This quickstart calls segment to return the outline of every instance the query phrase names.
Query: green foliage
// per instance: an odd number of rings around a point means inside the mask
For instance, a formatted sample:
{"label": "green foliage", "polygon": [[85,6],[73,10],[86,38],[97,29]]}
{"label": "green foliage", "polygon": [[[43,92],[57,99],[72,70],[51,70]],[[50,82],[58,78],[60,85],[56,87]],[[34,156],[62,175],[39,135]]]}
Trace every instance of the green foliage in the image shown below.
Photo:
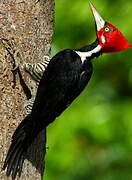
{"label": "green foliage", "polygon": [[[132,165],[132,87],[132,71],[131,48],[129,50],[110,55],[108,54],[97,59],[93,60],[94,66],[94,73],[88,86],[85,90],[63,114],[48,128],[48,136],[45,179],[48,180],[115,180],[132,180],[132,173],[131,169]],[[95,33],[94,21],[87,0],[78,0],[74,1],[70,0],[56,0],[55,31],[52,49],[52,54],[66,48],[76,48],[91,43],[96,38]],[[118,1],[105,0],[97,1],[93,0],[93,3],[105,19],[119,28],[131,43],[131,31],[132,27],[131,14],[132,5],[131,1],[116,0]]]}

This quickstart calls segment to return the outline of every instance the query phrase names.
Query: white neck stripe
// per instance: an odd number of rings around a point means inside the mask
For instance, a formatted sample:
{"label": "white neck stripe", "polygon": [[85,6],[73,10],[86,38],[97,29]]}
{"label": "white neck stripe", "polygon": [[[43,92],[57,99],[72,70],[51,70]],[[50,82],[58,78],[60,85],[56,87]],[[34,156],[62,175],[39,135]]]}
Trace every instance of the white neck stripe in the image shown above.
{"label": "white neck stripe", "polygon": [[91,55],[94,54],[100,51],[101,50],[101,46],[99,44],[97,47],[90,51],[86,52],[74,51],[80,56],[82,63],[86,60],[86,58],[93,56]]}

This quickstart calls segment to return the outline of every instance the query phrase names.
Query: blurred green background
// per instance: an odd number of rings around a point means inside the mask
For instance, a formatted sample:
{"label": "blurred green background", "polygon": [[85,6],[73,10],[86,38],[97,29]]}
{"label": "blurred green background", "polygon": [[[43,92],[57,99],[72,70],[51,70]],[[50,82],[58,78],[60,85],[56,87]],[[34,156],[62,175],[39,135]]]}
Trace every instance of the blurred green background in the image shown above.
{"label": "blurred green background", "polygon": [[[46,165],[45,180],[118,180],[132,180],[132,49],[113,54],[107,54],[93,60],[94,72],[91,80],[87,87],[79,97],[72,104],[53,124],[48,127]],[[55,19],[55,32],[52,47],[52,55],[63,49],[70,48],[78,48],[94,41],[96,37],[94,20],[90,9],[88,5],[88,0],[56,0]],[[101,14],[106,20],[119,28],[124,34],[128,40],[132,43],[132,2],[129,0],[118,0],[114,1],[108,0],[103,0],[97,1],[93,0],[92,2]]]}

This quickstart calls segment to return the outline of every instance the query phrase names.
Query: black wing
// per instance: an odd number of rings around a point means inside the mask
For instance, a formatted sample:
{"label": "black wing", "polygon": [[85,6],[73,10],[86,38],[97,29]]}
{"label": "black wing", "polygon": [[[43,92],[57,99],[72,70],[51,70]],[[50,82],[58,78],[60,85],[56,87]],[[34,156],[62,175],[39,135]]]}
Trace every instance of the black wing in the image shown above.
{"label": "black wing", "polygon": [[55,117],[59,116],[64,109],[68,106],[71,101],[72,95],[76,90],[76,88],[80,79],[81,70],[82,66],[80,59],[80,58],[76,53],[71,50],[66,50],[59,53],[51,59],[51,60],[47,68],[44,73],[39,85],[35,101],[33,107],[32,111],[32,115],[31,115],[35,121],[38,121],[38,123],[43,121],[43,125],[46,126],[55,119]]}
{"label": "black wing", "polygon": [[36,122],[36,126],[41,126],[41,128],[46,126],[50,123],[66,109],[69,104],[80,94],[90,79],[92,74],[92,65],[90,61],[86,61],[83,65],[80,58],[74,51],[70,50],[66,50],[59,53],[51,59],[51,60],[47,68],[44,73],[39,85],[35,101],[33,107],[31,116],[33,121]]}

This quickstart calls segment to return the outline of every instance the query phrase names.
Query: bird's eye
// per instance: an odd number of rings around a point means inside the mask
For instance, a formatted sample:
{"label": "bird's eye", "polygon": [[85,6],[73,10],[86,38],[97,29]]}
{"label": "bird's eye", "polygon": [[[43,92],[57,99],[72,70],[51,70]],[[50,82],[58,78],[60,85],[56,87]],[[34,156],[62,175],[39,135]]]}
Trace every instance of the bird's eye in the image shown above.
{"label": "bird's eye", "polygon": [[110,32],[110,28],[109,27],[105,27],[104,31],[105,29],[105,32]]}

